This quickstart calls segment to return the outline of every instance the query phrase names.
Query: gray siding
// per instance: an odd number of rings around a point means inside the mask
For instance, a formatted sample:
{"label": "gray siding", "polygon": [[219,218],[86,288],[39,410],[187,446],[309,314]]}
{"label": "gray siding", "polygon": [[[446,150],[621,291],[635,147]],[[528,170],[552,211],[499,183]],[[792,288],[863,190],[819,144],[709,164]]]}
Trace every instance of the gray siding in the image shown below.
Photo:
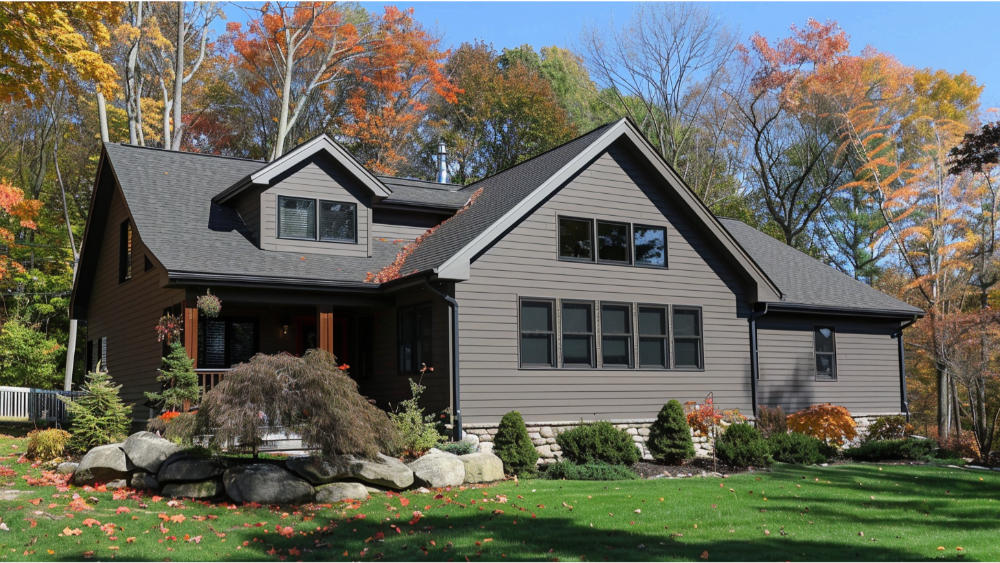
{"label": "gray siding", "polygon": [[160,267],[145,272],[143,258],[148,252],[142,241],[143,233],[133,230],[133,278],[119,285],[119,236],[121,223],[130,217],[119,191],[115,186],[110,206],[107,227],[103,237],[87,318],[87,339],[92,341],[107,336],[107,369],[114,380],[123,386],[121,395],[125,403],[137,405],[133,412],[135,418],[146,419],[150,411],[140,406],[147,400],[142,392],[158,390],[159,385],[155,380],[162,356],[162,344],[157,341],[154,329],[165,308],[175,305],[184,299],[184,290],[160,288]]}
{"label": "gray siding", "polygon": [[[758,396],[760,405],[779,406],[789,413],[820,403],[831,403],[845,407],[855,415],[900,413],[900,388],[897,340],[891,336],[899,324],[869,322],[841,317],[830,317],[765,315],[758,320],[759,369]],[[815,374],[813,331],[815,326],[834,326],[836,335],[837,381],[816,381]]]}
{"label": "gray siding", "polygon": [[439,224],[450,215],[444,215],[432,213],[424,213],[410,210],[402,211],[394,209],[375,209],[373,215],[372,238],[394,240],[400,239],[413,240],[423,234],[430,228]]}
{"label": "gray siding", "polygon": [[[371,208],[371,194],[346,172],[322,159],[314,159],[282,179],[273,186],[260,193],[260,247],[265,250],[272,250],[345,256],[370,256]],[[277,239],[277,199],[278,195],[340,201],[357,203],[357,243],[326,242]]]}
{"label": "gray siding", "polygon": [[[750,412],[749,330],[741,288],[734,273],[706,243],[704,234],[672,203],[666,187],[655,183],[649,173],[620,149],[611,148],[471,264],[471,280],[457,284],[455,292],[460,303],[462,406],[464,423],[497,423],[505,412],[518,409],[527,421],[561,421],[653,418],[667,400],[702,401],[712,391],[718,406]],[[518,297],[540,297],[701,306],[703,311],[705,369],[701,371],[661,370],[558,370],[518,369]],[[668,270],[558,261],[556,218],[560,214],[667,226],[668,232]]]}
{"label": "gray siding", "polygon": [[254,238],[258,243],[261,239],[261,194],[263,188],[251,189],[246,193],[242,194],[235,205],[238,212]]}

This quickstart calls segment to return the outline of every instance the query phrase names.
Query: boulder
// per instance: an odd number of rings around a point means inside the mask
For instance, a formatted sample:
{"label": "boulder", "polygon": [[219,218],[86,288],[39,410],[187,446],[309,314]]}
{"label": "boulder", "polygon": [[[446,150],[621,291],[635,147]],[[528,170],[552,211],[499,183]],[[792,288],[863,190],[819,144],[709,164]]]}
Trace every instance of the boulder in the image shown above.
{"label": "boulder", "polygon": [[459,486],[465,482],[465,464],[455,455],[438,450],[434,453],[429,453],[406,465],[414,473],[414,481],[418,484],[432,488],[441,488],[451,486]]}
{"label": "boulder", "polygon": [[126,488],[128,485],[126,479],[116,479],[118,480],[111,481],[106,484],[106,490],[118,490]]}
{"label": "boulder", "polygon": [[204,481],[222,475],[228,468],[220,461],[212,458],[193,456],[180,451],[165,461],[159,471],[157,478],[161,483]]}
{"label": "boulder", "polygon": [[484,453],[493,454],[494,448],[494,444],[491,442],[481,442],[479,445],[479,452]]}
{"label": "boulder", "polygon": [[336,482],[317,487],[316,502],[323,504],[331,504],[347,500],[365,500],[368,496],[368,492],[364,484],[352,482]]}
{"label": "boulder", "polygon": [[343,457],[333,463],[307,457],[289,459],[286,464],[289,468],[310,482],[316,484],[323,484],[347,478],[353,478],[372,484],[398,490],[404,489],[412,485],[414,480],[413,472],[397,459],[380,454],[378,460],[369,460],[348,456]]}
{"label": "boulder", "polygon": [[118,479],[127,478],[129,473],[134,467],[127,457],[119,444],[108,445],[95,447],[88,452],[81,461],[74,474],[73,480],[76,485],[89,485],[100,482],[104,483]]}
{"label": "boulder", "polygon": [[132,435],[124,443],[123,450],[133,464],[137,467],[154,474],[158,472],[166,459],[183,448],[152,433],[143,431]]}
{"label": "boulder", "polygon": [[312,501],[315,491],[309,483],[277,465],[256,463],[232,468],[225,471],[223,481],[227,495],[237,502],[254,502],[262,504],[293,504]]}
{"label": "boulder", "polygon": [[462,441],[470,443],[474,446],[478,446],[480,440],[478,436],[474,434],[466,433],[463,432],[463,436]]}
{"label": "boulder", "polygon": [[138,490],[149,490],[158,491],[160,488],[160,484],[157,478],[153,475],[151,475],[143,471],[136,471],[133,475],[130,483],[132,488]]}
{"label": "boulder", "polygon": [[225,490],[221,482],[217,479],[207,481],[187,483],[171,483],[164,486],[161,495],[176,498],[191,498],[195,499],[206,498],[210,498],[218,496]]}
{"label": "boulder", "polygon": [[67,475],[75,473],[80,463],[70,462],[62,462],[57,467],[57,473],[63,475]]}
{"label": "boulder", "polygon": [[491,453],[478,452],[457,457],[464,464],[465,474],[465,483],[483,483],[501,480],[504,478],[503,464],[500,458]]}

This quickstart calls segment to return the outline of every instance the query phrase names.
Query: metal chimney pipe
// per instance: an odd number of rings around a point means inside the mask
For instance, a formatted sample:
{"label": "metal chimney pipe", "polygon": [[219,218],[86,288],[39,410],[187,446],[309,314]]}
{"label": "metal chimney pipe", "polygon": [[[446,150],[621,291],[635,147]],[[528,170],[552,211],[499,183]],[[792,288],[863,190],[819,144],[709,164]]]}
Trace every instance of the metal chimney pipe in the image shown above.
{"label": "metal chimney pipe", "polygon": [[446,146],[443,140],[439,142],[437,157],[437,173],[436,182],[442,184],[448,183],[447,156]]}

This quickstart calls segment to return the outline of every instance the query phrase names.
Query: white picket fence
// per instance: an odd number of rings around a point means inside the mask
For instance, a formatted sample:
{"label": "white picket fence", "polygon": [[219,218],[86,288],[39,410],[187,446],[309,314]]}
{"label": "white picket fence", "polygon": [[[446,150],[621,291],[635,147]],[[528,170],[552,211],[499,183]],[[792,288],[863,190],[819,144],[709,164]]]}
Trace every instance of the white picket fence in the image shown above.
{"label": "white picket fence", "polygon": [[0,420],[28,420],[63,423],[67,421],[68,414],[65,403],[60,399],[60,395],[75,398],[85,394],[81,392],[69,392],[50,390],[0,386]]}
{"label": "white picket fence", "polygon": [[29,398],[31,390],[30,388],[0,386],[0,419],[4,419],[29,420]]}

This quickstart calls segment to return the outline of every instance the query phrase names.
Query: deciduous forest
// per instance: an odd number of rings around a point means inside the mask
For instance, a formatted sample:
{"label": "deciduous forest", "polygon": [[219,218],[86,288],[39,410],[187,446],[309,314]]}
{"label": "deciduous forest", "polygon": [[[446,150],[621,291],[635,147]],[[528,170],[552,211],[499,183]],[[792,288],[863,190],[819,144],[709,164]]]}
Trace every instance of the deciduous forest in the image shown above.
{"label": "deciduous forest", "polygon": [[[0,385],[62,388],[69,326],[68,305],[102,140],[270,161],[321,132],[333,137],[376,173],[433,180],[437,144],[447,143],[452,181],[468,184],[516,164],[606,122],[623,117],[630,118],[716,215],[738,218],[856,278],[925,310],[928,314],[906,330],[910,411],[918,431],[991,452],[1000,408],[1000,323],[994,308],[1000,300],[1000,235],[996,216],[1000,202],[1000,125],[980,101],[983,86],[961,69],[908,67],[890,53],[850,42],[850,32],[833,21],[808,20],[790,28],[784,37],[740,36],[703,5],[643,3],[626,21],[584,28],[573,45],[498,49],[486,41],[450,46],[420,21],[420,9],[369,11],[353,4],[304,2],[243,6],[240,18],[228,20],[216,2],[137,2],[113,3],[0,2]],[[83,361],[78,353],[74,378],[82,379]]]}

